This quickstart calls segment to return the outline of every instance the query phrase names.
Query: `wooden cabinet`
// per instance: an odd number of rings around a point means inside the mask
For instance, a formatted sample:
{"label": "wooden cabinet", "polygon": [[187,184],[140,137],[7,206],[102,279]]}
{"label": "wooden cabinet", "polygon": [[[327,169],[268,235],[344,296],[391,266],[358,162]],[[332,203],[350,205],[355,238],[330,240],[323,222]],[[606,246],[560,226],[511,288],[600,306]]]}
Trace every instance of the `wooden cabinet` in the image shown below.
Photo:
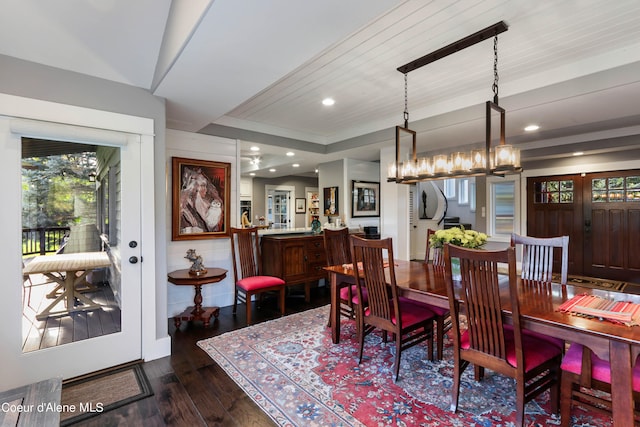
{"label": "wooden cabinet", "polygon": [[305,284],[305,299],[308,303],[310,296],[310,286],[312,282],[325,278],[326,255],[322,235],[266,235],[261,237],[263,274],[282,278],[288,285]]}

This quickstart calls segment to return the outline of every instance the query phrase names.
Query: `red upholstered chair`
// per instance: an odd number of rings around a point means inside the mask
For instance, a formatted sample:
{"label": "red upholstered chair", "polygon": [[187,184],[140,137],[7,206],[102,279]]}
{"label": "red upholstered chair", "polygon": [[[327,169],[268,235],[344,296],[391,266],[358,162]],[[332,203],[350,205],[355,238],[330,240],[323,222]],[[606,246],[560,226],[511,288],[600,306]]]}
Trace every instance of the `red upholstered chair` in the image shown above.
{"label": "red upholstered chair", "polygon": [[[562,361],[561,396],[561,426],[566,427],[570,426],[571,410],[574,403],[592,411],[611,413],[611,375],[609,362],[599,358],[588,348],[572,342]],[[635,424],[640,425],[640,417],[637,411],[640,403],[640,366],[636,363],[633,370],[633,397],[636,409],[635,416]],[[585,389],[590,389],[587,394]]]}
{"label": "red upholstered chair", "polygon": [[[500,251],[466,249],[446,244],[444,249],[445,255],[445,279],[450,304],[454,345],[454,372],[451,409],[456,412],[462,373],[469,364],[474,364],[476,380],[481,380],[486,368],[515,379],[516,395],[516,426],[523,426],[525,403],[550,388],[552,411],[557,412],[559,404],[560,368],[562,349],[532,332],[524,333],[521,325],[517,287],[515,249],[511,247]],[[508,267],[508,291],[513,327],[506,324],[502,304],[498,270],[498,263],[506,263]],[[457,295],[452,277],[451,257],[459,258],[462,278]],[[462,306],[467,317],[468,330],[462,332],[459,318]]]}
{"label": "red upholstered chair", "polygon": [[[430,308],[436,316],[435,318],[436,328],[436,359],[440,361],[443,357],[444,336],[451,328],[450,312],[449,309],[429,305]],[[433,249],[430,244],[430,239],[433,234],[435,234],[435,230],[429,228],[427,231],[425,263],[429,263],[431,257],[435,266],[438,262],[442,262],[442,267],[444,267],[444,258],[441,250],[435,251],[433,255],[429,252]]]}
{"label": "red upholstered chair", "polygon": [[253,295],[260,295],[265,292],[275,291],[279,292],[279,303],[282,316],[285,314],[285,298],[286,284],[281,278],[270,276],[266,276],[261,274],[262,267],[258,231],[256,227],[251,228],[231,228],[231,241],[235,287],[235,294],[233,310],[235,316],[238,301],[244,302],[246,306],[246,311],[247,325],[251,324],[251,300]]}
{"label": "red upholstered chair", "polygon": [[[324,245],[326,253],[328,266],[348,264],[352,264],[350,248],[349,232],[348,228],[336,229],[338,230],[325,229],[323,232]],[[354,304],[358,304],[359,302],[356,290],[355,280],[350,278],[338,284],[340,297],[340,313],[347,318],[354,319],[357,312],[354,308]],[[366,305],[366,290],[363,290],[363,299]],[[331,319],[329,319],[328,326],[331,326]]]}
{"label": "red upholstered chair", "polygon": [[402,351],[427,340],[429,358],[431,359],[433,343],[433,326],[434,314],[425,304],[398,297],[391,237],[380,240],[368,240],[351,235],[351,251],[356,279],[356,287],[359,300],[363,299],[363,288],[368,290],[368,305],[365,309],[361,303],[356,308],[362,312],[357,317],[360,343],[359,358],[361,364],[364,345],[364,337],[376,329],[381,329],[383,333],[383,340],[387,342],[387,332],[392,333],[395,338],[396,353],[394,365],[395,369],[394,382],[398,379],[401,355]]}

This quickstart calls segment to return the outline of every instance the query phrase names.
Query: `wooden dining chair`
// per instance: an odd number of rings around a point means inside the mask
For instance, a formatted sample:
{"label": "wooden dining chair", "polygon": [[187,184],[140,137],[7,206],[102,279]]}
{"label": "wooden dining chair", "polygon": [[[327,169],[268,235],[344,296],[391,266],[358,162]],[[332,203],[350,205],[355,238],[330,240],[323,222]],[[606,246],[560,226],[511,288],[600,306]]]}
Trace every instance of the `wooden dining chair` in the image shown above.
{"label": "wooden dining chair", "polygon": [[[571,411],[573,404],[579,405],[590,411],[611,414],[611,368],[609,362],[598,357],[588,348],[576,343],[572,343],[566,352],[561,365],[561,427],[566,427],[570,426]],[[640,415],[637,411],[640,403],[640,365],[636,363],[633,370],[633,399],[635,403],[635,425],[640,425]]]}
{"label": "wooden dining chair", "polygon": [[430,240],[432,236],[436,233],[436,230],[431,229],[427,229],[426,249],[425,256],[425,263],[431,262],[435,266],[444,267],[444,259],[443,252],[440,248],[436,248],[431,245]]}
{"label": "wooden dining chair", "polygon": [[387,343],[387,332],[394,335],[396,349],[394,367],[394,382],[398,379],[402,351],[425,341],[428,343],[428,352],[430,361],[433,350],[433,321],[436,315],[424,304],[399,297],[396,282],[392,244],[392,238],[369,240],[355,236],[351,236],[351,251],[356,280],[356,288],[359,300],[363,299],[363,288],[368,290],[368,304],[366,308],[360,303],[356,308],[362,312],[357,316],[360,346],[359,351],[359,363],[362,362],[365,336],[377,329],[381,329],[383,333],[383,341]]}
{"label": "wooden dining chair", "polygon": [[[515,249],[511,247],[498,251],[468,249],[447,244],[444,249],[445,255],[445,280],[450,304],[454,346],[454,373],[451,404],[451,410],[455,412],[458,405],[461,377],[467,366],[473,363],[476,381],[482,379],[485,368],[515,379],[516,393],[516,426],[523,426],[525,404],[546,390],[551,389],[551,410],[557,413],[559,404],[560,368],[562,350],[531,331],[525,335],[521,326],[516,269]],[[498,263],[507,263],[509,271],[506,290],[509,297],[510,307],[503,307],[501,297],[504,290],[499,281]],[[459,258],[462,278],[459,285],[452,280],[451,261],[453,257]],[[467,317],[467,329],[463,332],[459,318],[462,306]],[[507,325],[504,308],[511,308],[512,325]]]}
{"label": "wooden dining chair", "polygon": [[[444,336],[451,328],[450,309],[429,305],[429,308],[433,311],[436,316],[435,319],[436,329],[435,333],[436,339],[436,359],[440,361],[443,357],[444,341]],[[427,233],[425,264],[429,263],[430,261],[436,265],[435,263],[441,262],[444,268],[444,257],[441,250],[431,250],[434,249],[430,244],[430,237],[435,234],[435,230],[428,228]],[[429,254],[433,251],[433,255]]]}
{"label": "wooden dining chair", "polygon": [[[350,247],[349,232],[348,228],[343,228],[334,230],[326,229],[323,232],[323,237],[328,266],[352,264]],[[344,316],[350,319],[355,319],[357,312],[354,308],[354,304],[359,304],[355,282],[351,277],[344,276],[344,281],[338,284],[339,292],[340,313]],[[367,299],[366,290],[363,290],[363,300],[365,304]],[[328,322],[328,326],[331,327],[331,316]]]}
{"label": "wooden dining chair", "polygon": [[521,261],[522,267],[521,277],[524,279],[547,282],[551,282],[552,278],[554,257],[554,248],[560,248],[561,254],[561,266],[560,270],[561,284],[567,284],[568,268],[568,254],[569,236],[564,236],[545,238],[541,238],[526,236],[522,236],[514,233],[511,237],[511,246],[522,245],[522,256]]}
{"label": "wooden dining chair", "polygon": [[235,289],[233,312],[235,316],[238,301],[245,303],[247,324],[251,325],[251,301],[253,295],[258,295],[260,300],[264,292],[279,291],[279,302],[281,315],[285,315],[285,297],[286,285],[285,281],[278,277],[262,275],[262,266],[258,232],[257,226],[250,228],[231,228],[231,242]]}

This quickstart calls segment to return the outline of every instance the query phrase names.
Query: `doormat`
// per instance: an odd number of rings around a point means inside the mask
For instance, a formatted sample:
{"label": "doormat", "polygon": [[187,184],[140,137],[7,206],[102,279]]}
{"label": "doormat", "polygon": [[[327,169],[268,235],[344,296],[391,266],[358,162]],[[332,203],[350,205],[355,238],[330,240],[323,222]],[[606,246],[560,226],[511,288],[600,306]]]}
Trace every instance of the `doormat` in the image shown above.
{"label": "doormat", "polygon": [[61,412],[60,421],[60,426],[67,426],[106,412],[147,397],[153,395],[149,381],[142,367],[142,362],[122,365],[65,381],[62,387],[61,403],[66,411]]}
{"label": "doormat", "polygon": [[[640,284],[631,283],[622,281],[618,281],[606,279],[601,279],[571,275],[568,275],[567,284],[572,285],[590,288],[601,289],[620,292],[636,294],[640,294]],[[555,284],[560,282],[560,274],[553,274],[552,280]]]}

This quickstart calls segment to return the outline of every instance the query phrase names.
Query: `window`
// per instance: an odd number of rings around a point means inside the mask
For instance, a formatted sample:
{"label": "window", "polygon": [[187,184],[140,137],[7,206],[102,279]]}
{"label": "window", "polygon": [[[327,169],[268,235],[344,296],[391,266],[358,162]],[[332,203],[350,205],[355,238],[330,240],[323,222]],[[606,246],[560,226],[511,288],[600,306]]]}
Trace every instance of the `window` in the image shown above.
{"label": "window", "polygon": [[551,180],[549,181],[543,181],[535,184],[534,195],[534,203],[540,204],[541,203],[573,203],[574,199],[574,189],[573,180]]}
{"label": "window", "polygon": [[444,182],[444,194],[447,199],[454,199],[456,196],[456,180],[454,179],[445,179]]}
{"label": "window", "polygon": [[476,210],[476,185],[475,178],[469,182],[469,207],[471,212],[475,212]]}
{"label": "window", "polygon": [[458,204],[461,205],[468,205],[469,203],[469,179],[465,178],[463,179],[459,179],[458,182]]}
{"label": "window", "polygon": [[592,202],[596,203],[609,202],[635,202],[640,201],[640,176],[630,176],[626,177],[620,177],[598,178],[592,180]]}
{"label": "window", "polygon": [[519,222],[520,214],[519,200],[520,200],[519,176],[509,176],[502,178],[488,178],[487,181],[488,194],[489,198],[488,203],[487,224],[488,234],[493,238],[499,241],[509,241],[511,233],[515,232],[519,232],[520,226]]}

